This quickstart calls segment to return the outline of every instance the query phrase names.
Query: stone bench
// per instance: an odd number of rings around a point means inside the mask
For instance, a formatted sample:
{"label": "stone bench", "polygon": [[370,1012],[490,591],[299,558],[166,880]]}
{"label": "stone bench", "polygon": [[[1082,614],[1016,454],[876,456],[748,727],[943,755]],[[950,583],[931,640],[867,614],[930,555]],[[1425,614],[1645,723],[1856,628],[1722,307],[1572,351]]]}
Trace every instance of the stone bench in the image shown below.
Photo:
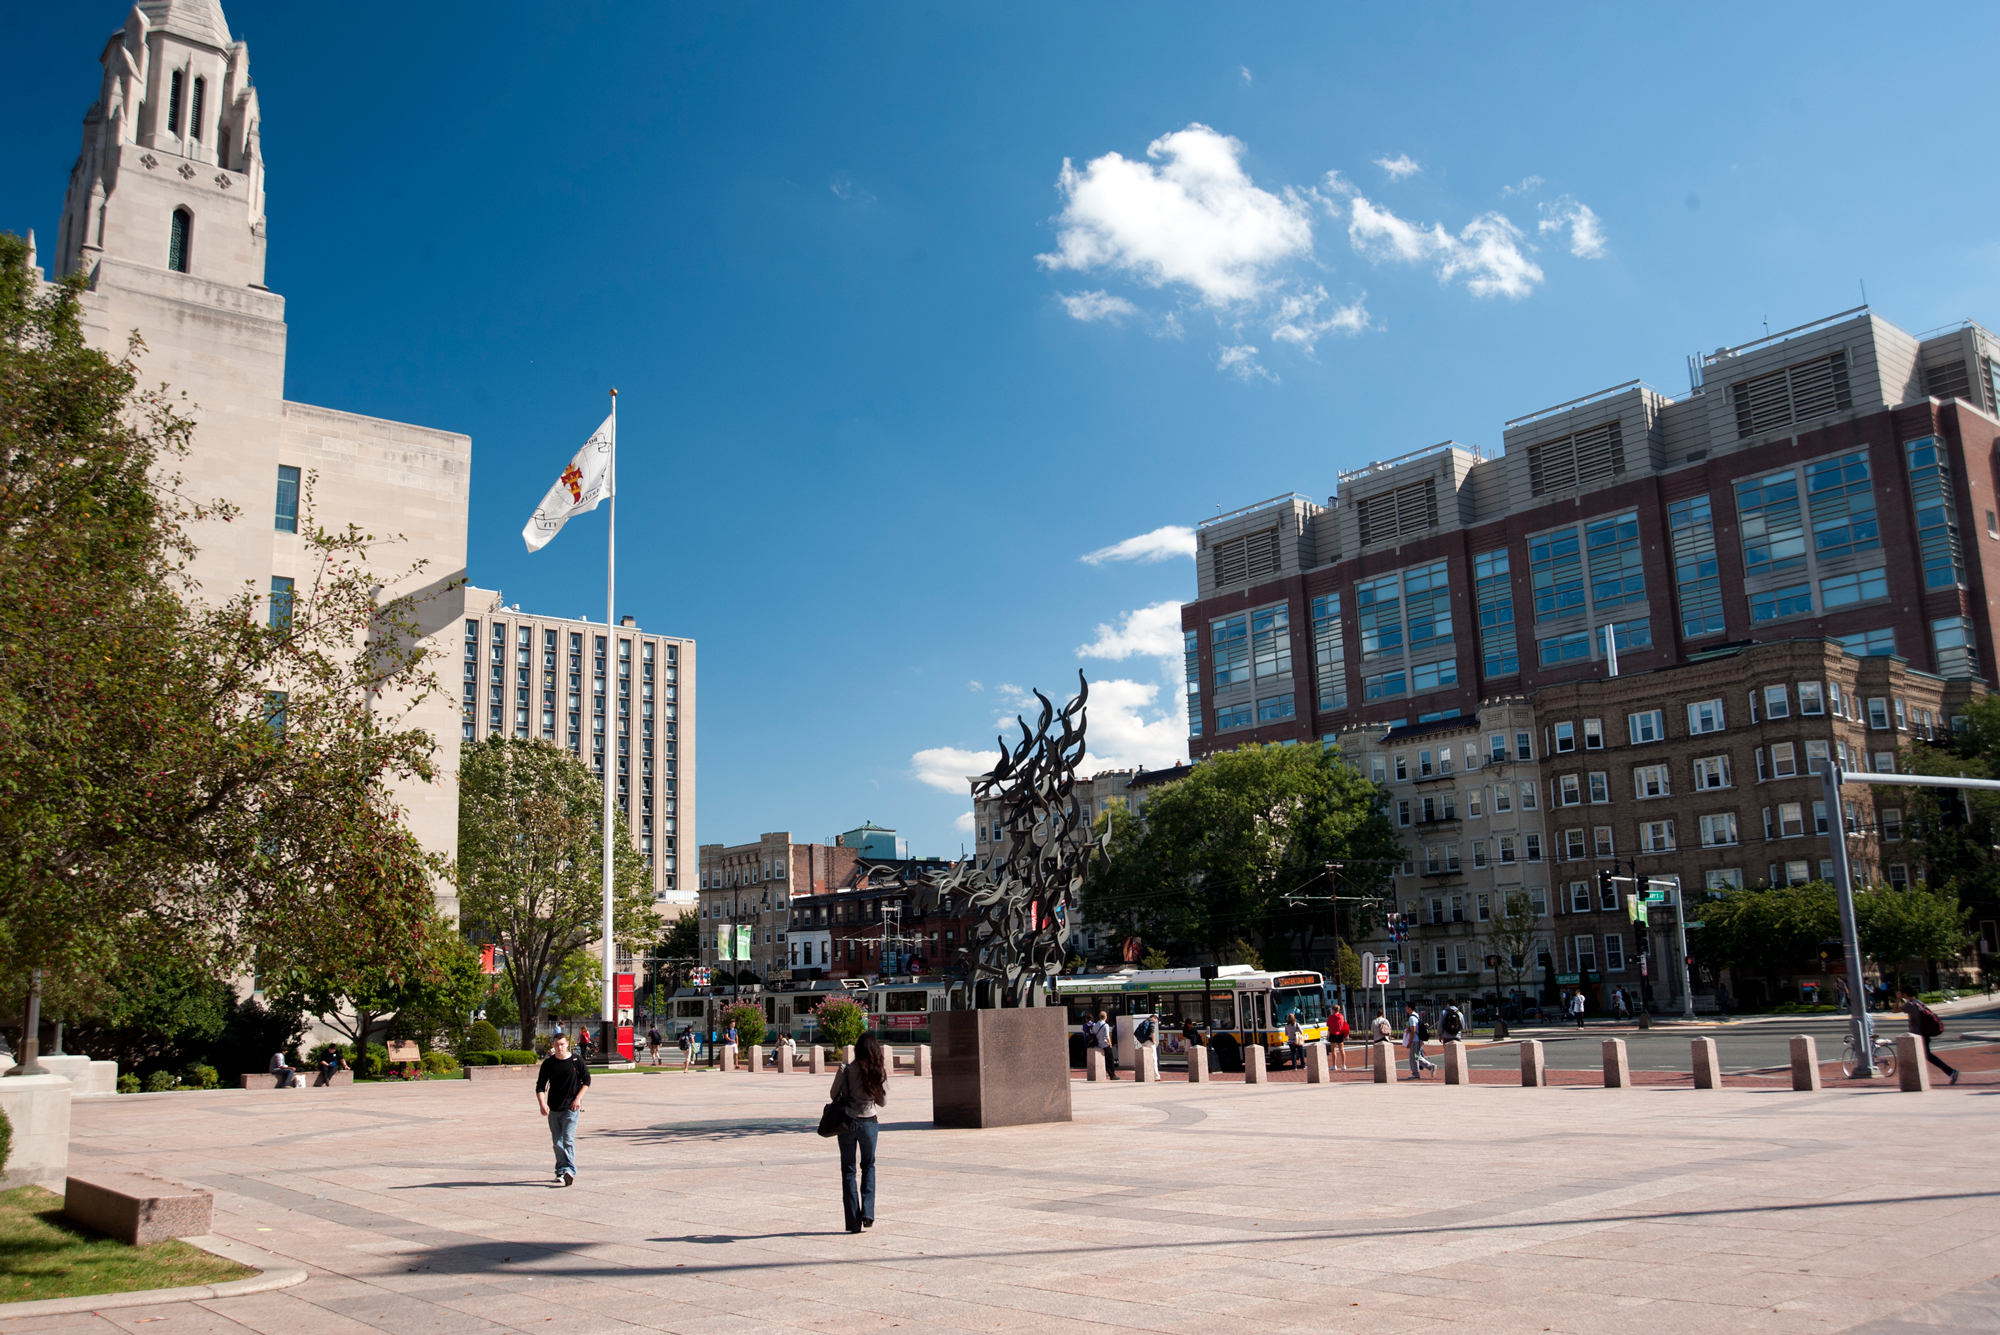
{"label": "stone bench", "polygon": [[537,1079],[540,1068],[540,1062],[530,1064],[510,1065],[467,1065],[461,1068],[469,1079],[480,1080],[509,1079]]}
{"label": "stone bench", "polygon": [[[301,1082],[305,1087],[346,1086],[354,1084],[354,1072],[350,1069],[344,1068],[328,1076],[315,1069],[309,1070],[302,1069],[298,1073]],[[245,1074],[239,1077],[240,1087],[244,1089],[276,1089],[278,1077],[271,1072]]]}
{"label": "stone bench", "polygon": [[63,1214],[72,1221],[130,1245],[145,1245],[170,1238],[208,1235],[212,1230],[214,1196],[209,1192],[137,1173],[104,1171],[66,1178]]}

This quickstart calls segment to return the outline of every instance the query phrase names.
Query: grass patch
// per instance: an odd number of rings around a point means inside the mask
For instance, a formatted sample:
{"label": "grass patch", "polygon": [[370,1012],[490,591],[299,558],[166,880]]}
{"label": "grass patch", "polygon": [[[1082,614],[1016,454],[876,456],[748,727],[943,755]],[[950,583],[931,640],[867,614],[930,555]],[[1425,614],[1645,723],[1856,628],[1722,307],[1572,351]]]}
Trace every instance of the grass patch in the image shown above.
{"label": "grass patch", "polygon": [[136,1248],[73,1224],[61,1216],[63,1197],[33,1185],[0,1193],[0,1303],[116,1293],[214,1283],[248,1277],[258,1272],[174,1238]]}

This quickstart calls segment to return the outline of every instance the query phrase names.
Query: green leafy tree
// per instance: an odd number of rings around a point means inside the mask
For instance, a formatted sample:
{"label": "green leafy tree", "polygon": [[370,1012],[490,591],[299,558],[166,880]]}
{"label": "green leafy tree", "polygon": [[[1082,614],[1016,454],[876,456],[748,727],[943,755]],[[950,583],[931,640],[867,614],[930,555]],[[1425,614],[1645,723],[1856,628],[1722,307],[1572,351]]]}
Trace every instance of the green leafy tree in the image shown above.
{"label": "green leafy tree", "polygon": [[725,1008],[722,1013],[722,1026],[725,1031],[732,1023],[737,1030],[739,1045],[745,1047],[755,1047],[763,1042],[767,1027],[761,1006],[749,1003],[739,1003]]}
{"label": "green leafy tree", "polygon": [[1166,969],[1170,967],[1169,958],[1165,951],[1155,948],[1149,948],[1145,952],[1141,961],[1141,967],[1150,970]]}
{"label": "green leafy tree", "polygon": [[584,1016],[597,1017],[601,1002],[601,959],[581,950],[574,950],[566,957],[558,974],[552,991],[550,1014],[569,1017]]}
{"label": "green leafy tree", "polygon": [[[1905,829],[1923,882],[1947,890],[1980,918],[2000,913],[2000,861],[1991,852],[2000,839],[2000,792],[1877,785],[1873,790],[1875,805],[1903,808]],[[1935,744],[1914,738],[1899,750],[1898,767],[1911,774],[1989,778],[2000,775],[2000,696],[1984,695],[1964,706],[1964,730]]]}
{"label": "green leafy tree", "polygon": [[1334,862],[1341,895],[1370,901],[1385,894],[1401,846],[1383,807],[1385,792],[1326,747],[1247,746],[1204,759],[1188,777],[1156,790],[1146,806],[1143,820],[1116,806],[1106,813],[1111,840],[1109,861],[1095,868],[1083,894],[1086,918],[1157,940],[1177,942],[1220,960],[1241,940],[1255,946],[1282,937],[1291,956],[1311,958],[1316,937],[1336,930]]}
{"label": "green leafy tree", "polygon": [[[462,917],[504,948],[506,978],[525,1029],[540,1020],[557,975],[572,953],[598,942],[602,934],[602,784],[587,765],[565,750],[543,741],[495,737],[461,752],[458,874]],[[618,944],[639,952],[657,929],[645,866],[629,837],[621,833],[613,838],[614,875],[613,930]]]}
{"label": "green leafy tree", "polygon": [[127,954],[180,958],[217,976],[337,955],[356,969],[393,968],[426,931],[448,864],[426,854],[407,830],[391,789],[435,779],[434,740],[409,717],[439,688],[424,666],[412,599],[380,596],[415,570],[390,578],[368,568],[369,535],[301,525],[307,579],[282,616],[253,588],[215,602],[197,598],[188,576],[191,521],[232,519],[229,509],[186,501],[174,472],[197,428],[167,389],[140,390],[139,341],[116,359],[86,345],[79,321],[80,280],[43,288],[27,268],[24,242],[0,235],[0,775],[0,985],[14,992],[37,967],[52,995],[71,991]]}
{"label": "green leafy tree", "polygon": [[1356,952],[1344,940],[1337,943],[1334,974],[1334,982],[1352,989],[1364,986],[1361,962]]}
{"label": "green leafy tree", "polygon": [[1759,970],[1772,983],[1810,961],[1817,967],[1819,942],[1840,937],[1839,917],[1834,892],[1826,882],[1815,882],[1801,885],[1752,887],[1724,892],[1701,906],[1703,926],[1691,936],[1691,947],[1706,963]]}
{"label": "green leafy tree", "polygon": [[1905,888],[1881,887],[1856,895],[1857,926],[1863,951],[1877,963],[1884,981],[1898,982],[1904,962],[1923,959],[1933,976],[1939,960],[1956,960],[1972,942],[1968,926],[1971,910],[1961,905],[1953,890],[1914,885]]}
{"label": "green leafy tree", "polygon": [[440,914],[419,937],[420,946],[393,964],[358,969],[338,959],[294,965],[267,978],[267,990],[287,1010],[315,1017],[357,1046],[386,1035],[434,1042],[442,1037],[449,1041],[466,1025],[485,985],[477,954]]}
{"label": "green leafy tree", "polygon": [[823,1001],[814,1010],[818,1030],[832,1046],[837,1048],[854,1045],[867,1030],[867,1013],[858,1003],[849,997],[837,996]]}

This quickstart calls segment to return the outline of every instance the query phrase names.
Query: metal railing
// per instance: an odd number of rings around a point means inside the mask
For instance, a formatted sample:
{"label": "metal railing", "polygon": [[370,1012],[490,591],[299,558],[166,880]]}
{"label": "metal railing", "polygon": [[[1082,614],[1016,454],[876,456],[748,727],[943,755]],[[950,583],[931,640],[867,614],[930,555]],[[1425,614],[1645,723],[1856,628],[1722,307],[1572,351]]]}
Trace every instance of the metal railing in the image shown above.
{"label": "metal railing", "polygon": [[1454,440],[1448,440],[1381,461],[1373,461],[1359,469],[1338,471],[1336,475],[1338,484],[1344,485],[1351,480],[1363,479],[1377,472],[1386,471],[1410,462],[1450,450],[1460,450],[1481,459],[1485,457],[1482,447],[1460,443]]}
{"label": "metal railing", "polygon": [[1712,353],[1703,355],[1701,363],[1704,371],[1725,359],[1739,355],[1747,350],[1778,341],[1870,311],[1870,306],[1864,305],[1856,307],[1735,346],[1718,349]]}
{"label": "metal railing", "polygon": [[1648,388],[1657,394],[1661,392],[1641,379],[1635,379],[1506,421],[1503,429],[1510,429],[1515,426],[1537,420],[1621,393],[1636,387]]}
{"label": "metal railing", "polygon": [[1325,508],[1311,498],[1296,492],[1290,492],[1229,511],[1198,522],[1197,527],[1202,529],[1266,509],[1296,501],[1303,501],[1314,509]]}

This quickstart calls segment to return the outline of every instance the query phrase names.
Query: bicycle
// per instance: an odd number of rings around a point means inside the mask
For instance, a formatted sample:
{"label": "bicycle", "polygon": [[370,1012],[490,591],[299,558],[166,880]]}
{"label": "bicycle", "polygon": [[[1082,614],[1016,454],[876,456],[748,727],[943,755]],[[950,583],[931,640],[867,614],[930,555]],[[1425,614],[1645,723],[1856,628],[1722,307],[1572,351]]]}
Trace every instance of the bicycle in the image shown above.
{"label": "bicycle", "polygon": [[[1894,1040],[1878,1033],[1872,1039],[1871,1048],[1876,1075],[1887,1077],[1895,1075],[1897,1068],[1897,1056]],[[1846,1078],[1854,1078],[1859,1065],[1851,1032],[1844,1040],[1841,1061],[1841,1068]]]}

